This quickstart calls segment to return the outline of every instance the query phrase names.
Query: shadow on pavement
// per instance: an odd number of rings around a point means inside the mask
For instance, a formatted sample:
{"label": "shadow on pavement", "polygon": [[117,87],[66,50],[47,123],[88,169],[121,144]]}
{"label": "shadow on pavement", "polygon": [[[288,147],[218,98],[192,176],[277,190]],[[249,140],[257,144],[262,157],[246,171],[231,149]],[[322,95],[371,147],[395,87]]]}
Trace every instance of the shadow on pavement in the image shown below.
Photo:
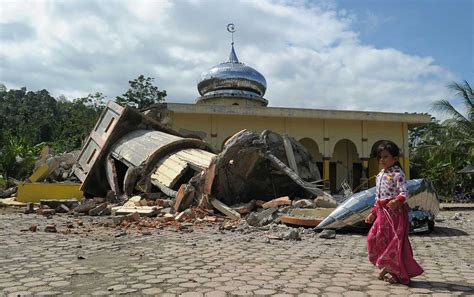
{"label": "shadow on pavement", "polygon": [[[419,235],[429,236],[444,237],[466,236],[470,235],[469,234],[463,230],[446,227],[436,226],[432,232],[430,233],[419,233]],[[411,236],[416,234],[410,234]]]}
{"label": "shadow on pavement", "polygon": [[412,280],[408,286],[412,288],[424,288],[435,292],[438,291],[443,291],[458,292],[462,292],[459,296],[472,296],[472,293],[474,293],[474,288],[468,285],[460,283],[446,282],[433,281],[423,280]]}
{"label": "shadow on pavement", "polygon": [[[433,231],[429,232],[427,231],[423,232],[411,233],[409,235],[410,237],[415,236],[421,236],[444,237],[467,236],[470,234],[462,230],[446,227],[436,226]],[[337,230],[337,234],[352,234],[367,235],[369,228],[348,228],[344,229]]]}

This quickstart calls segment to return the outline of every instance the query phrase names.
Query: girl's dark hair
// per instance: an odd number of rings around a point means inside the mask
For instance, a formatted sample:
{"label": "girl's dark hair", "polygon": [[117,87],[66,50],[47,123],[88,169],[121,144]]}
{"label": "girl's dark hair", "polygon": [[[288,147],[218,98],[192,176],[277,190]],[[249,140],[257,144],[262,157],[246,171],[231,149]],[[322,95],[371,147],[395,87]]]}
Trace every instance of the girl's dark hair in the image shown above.
{"label": "girl's dark hair", "polygon": [[[382,151],[388,151],[392,157],[399,157],[400,153],[400,149],[398,147],[394,142],[390,141],[384,141],[378,145],[376,152],[377,153],[377,157],[379,157]],[[395,163],[395,165],[399,166],[401,169],[402,167],[398,159]]]}

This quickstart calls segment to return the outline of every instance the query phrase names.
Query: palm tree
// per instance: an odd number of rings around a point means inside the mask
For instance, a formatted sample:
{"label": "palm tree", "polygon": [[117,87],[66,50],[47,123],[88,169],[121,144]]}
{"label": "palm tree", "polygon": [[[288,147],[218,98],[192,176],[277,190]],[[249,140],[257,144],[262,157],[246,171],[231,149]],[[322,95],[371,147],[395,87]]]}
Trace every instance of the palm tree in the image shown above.
{"label": "palm tree", "polygon": [[456,129],[463,135],[467,137],[466,140],[473,144],[474,130],[474,93],[470,85],[467,81],[464,81],[464,84],[461,84],[454,82],[448,86],[451,89],[457,93],[455,95],[462,97],[463,104],[466,108],[465,115],[454,108],[452,104],[446,99],[439,100],[433,103],[433,110],[440,112],[451,117],[443,122],[443,126],[448,126]]}
{"label": "palm tree", "polygon": [[428,157],[424,166],[428,165],[427,171],[432,171],[430,175],[437,176],[439,184],[451,184],[451,190],[455,183],[461,182],[472,190],[473,183],[474,179],[470,176],[462,181],[456,178],[456,173],[467,165],[474,163],[474,93],[469,83],[465,80],[463,84],[454,82],[448,86],[451,90],[455,91],[455,95],[461,98],[462,102],[466,109],[460,112],[446,99],[440,100],[433,103],[433,110],[440,112],[449,117],[436,129],[430,129],[422,136],[432,140],[424,142],[426,145],[419,148],[420,156]]}
{"label": "palm tree", "polygon": [[456,173],[466,166],[474,163],[474,94],[472,89],[468,82],[464,80],[464,83],[453,83],[448,87],[455,91],[455,95],[461,98],[466,109],[461,112],[457,110],[447,99],[436,101],[432,106],[434,111],[438,111],[448,116],[447,119],[441,123],[434,118],[430,124],[410,130],[411,141],[410,145],[411,153],[411,167],[413,176],[422,177],[429,179],[435,184],[439,194],[450,198],[455,185],[461,183],[467,189],[472,189],[474,182],[474,176],[470,175],[460,176]]}

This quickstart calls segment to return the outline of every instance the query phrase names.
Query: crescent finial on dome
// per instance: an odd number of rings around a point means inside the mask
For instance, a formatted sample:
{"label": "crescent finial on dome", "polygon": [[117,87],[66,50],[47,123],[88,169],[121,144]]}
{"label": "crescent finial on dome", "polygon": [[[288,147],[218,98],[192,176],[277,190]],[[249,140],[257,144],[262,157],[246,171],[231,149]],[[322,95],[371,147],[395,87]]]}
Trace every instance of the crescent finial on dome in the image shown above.
{"label": "crescent finial on dome", "polygon": [[[196,99],[197,103],[208,102],[222,98],[230,99],[229,102],[234,102],[239,98],[243,100],[255,102],[259,105],[267,106],[268,102],[263,96],[267,88],[265,77],[253,68],[244,64],[239,61],[235,52],[233,39],[228,61],[220,64],[216,65],[207,71],[202,73],[200,82],[198,83],[197,87],[201,97]],[[233,34],[235,31],[235,26],[229,23],[227,30]]]}

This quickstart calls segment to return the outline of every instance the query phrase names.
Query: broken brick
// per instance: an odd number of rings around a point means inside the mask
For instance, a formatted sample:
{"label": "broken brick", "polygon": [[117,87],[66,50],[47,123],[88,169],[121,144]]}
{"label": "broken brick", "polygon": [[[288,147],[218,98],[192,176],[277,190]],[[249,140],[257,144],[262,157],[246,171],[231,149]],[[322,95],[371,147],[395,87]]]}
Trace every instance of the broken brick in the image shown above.
{"label": "broken brick", "polygon": [[267,202],[262,205],[263,208],[266,209],[270,208],[274,206],[289,205],[291,205],[291,201],[288,196],[285,196],[271,200]]}

